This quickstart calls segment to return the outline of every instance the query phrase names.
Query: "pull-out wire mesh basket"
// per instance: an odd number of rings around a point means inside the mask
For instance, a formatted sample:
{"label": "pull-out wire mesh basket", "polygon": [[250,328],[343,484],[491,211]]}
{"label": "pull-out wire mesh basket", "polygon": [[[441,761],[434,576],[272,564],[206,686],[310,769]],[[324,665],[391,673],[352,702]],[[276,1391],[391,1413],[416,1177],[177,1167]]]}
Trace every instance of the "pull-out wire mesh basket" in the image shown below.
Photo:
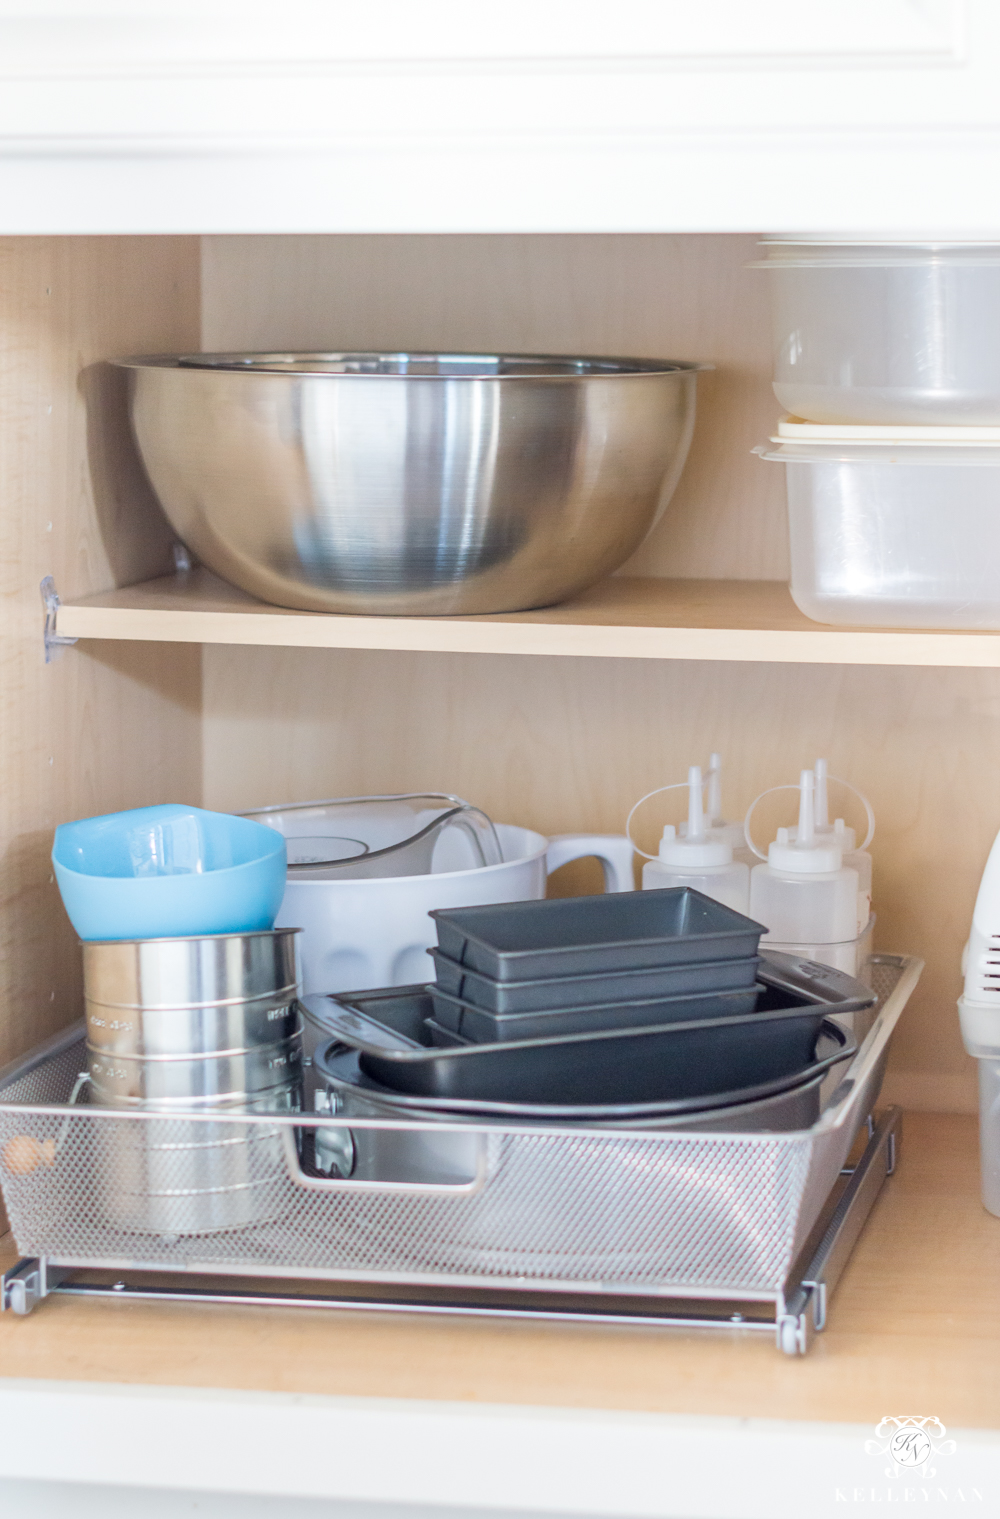
{"label": "pull-out wire mesh basket", "polygon": [[[881,1087],[891,1034],[923,967],[912,958],[877,956],[872,965],[878,1004],[874,1024],[848,1068],[839,1068],[819,1119],[811,1128],[792,1132],[730,1133],[647,1132],[487,1123],[456,1125],[298,1114],[170,1115],[99,1109],[70,1100],[85,1062],[82,1027],[76,1027],[0,1074],[0,1180],[13,1234],[22,1255],[65,1270],[86,1268],[375,1284],[380,1289],[448,1289],[454,1293],[546,1294],[549,1299],[684,1300],[773,1303],[779,1323],[802,1284],[804,1253],[814,1250],[841,1173]],[[349,1144],[370,1129],[425,1136],[442,1157],[439,1177],[415,1182],[325,1178],[309,1162],[318,1132],[331,1144]]]}

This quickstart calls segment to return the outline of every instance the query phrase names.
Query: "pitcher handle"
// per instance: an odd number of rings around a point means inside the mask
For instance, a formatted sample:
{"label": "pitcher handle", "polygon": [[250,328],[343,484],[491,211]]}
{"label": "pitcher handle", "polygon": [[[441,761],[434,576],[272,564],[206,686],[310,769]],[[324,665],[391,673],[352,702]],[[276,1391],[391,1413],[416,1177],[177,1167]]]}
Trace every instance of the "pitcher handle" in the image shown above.
{"label": "pitcher handle", "polygon": [[629,838],[618,835],[584,835],[568,834],[553,836],[550,840],[546,856],[547,868],[550,873],[573,860],[592,857],[597,858],[602,866],[605,892],[635,891],[633,868],[634,848]]}

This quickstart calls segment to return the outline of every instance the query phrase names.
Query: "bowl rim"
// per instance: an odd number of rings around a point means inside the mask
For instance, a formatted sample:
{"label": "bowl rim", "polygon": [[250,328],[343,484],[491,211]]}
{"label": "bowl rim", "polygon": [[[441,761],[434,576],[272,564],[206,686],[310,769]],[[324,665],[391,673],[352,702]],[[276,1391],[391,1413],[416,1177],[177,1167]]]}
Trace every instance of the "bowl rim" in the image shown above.
{"label": "bowl rim", "polygon": [[239,863],[201,871],[184,871],[145,876],[109,875],[77,870],[58,858],[53,848],[50,859],[56,870],[80,881],[125,883],[142,888],[144,884],[168,882],[182,880],[186,882],[199,881],[211,883],[224,874],[253,869],[272,864],[279,851],[273,851]]}
{"label": "bowl rim", "polygon": [[[54,867],[82,880],[95,881],[101,880],[133,882],[176,879],[178,875],[187,878],[198,876],[208,881],[224,872],[256,867],[271,862],[286,849],[284,835],[240,814],[219,812],[184,803],[155,803],[143,808],[126,809],[117,813],[97,814],[91,817],[68,819],[54,828],[50,859]],[[76,869],[74,865],[66,862],[59,852],[61,842],[71,836],[71,830],[92,825],[108,824],[112,820],[142,812],[159,812],[175,809],[174,815],[189,813],[235,823],[239,832],[245,833],[247,824],[260,831],[257,836],[261,847],[251,858],[232,864],[199,871],[174,872],[149,876],[109,874]],[[96,826],[94,833],[99,834],[102,830]],[[268,834],[278,841],[274,844]]]}
{"label": "bowl rim", "polygon": [[[79,943],[84,949],[94,946],[120,946],[171,943],[189,943],[213,940],[250,938],[267,936],[273,938],[283,935],[296,935],[306,931],[300,927],[274,926],[268,929],[228,930],[210,931],[187,935],[163,935],[152,937],[140,937],[89,939],[79,939]],[[273,995],[269,992],[261,995]]]}
{"label": "bowl rim", "polygon": [[[448,350],[278,350],[132,355],[109,361],[124,369],[171,369],[214,374],[325,379],[509,382],[518,381],[572,382],[630,378],[684,376],[712,370],[716,366],[708,362],[609,355]],[[294,367],[310,361],[330,363],[353,361],[377,362],[449,362],[484,365],[483,372],[453,373],[351,371]],[[486,370],[485,365],[505,362],[540,366],[538,372],[497,373]],[[568,366],[593,365],[592,370],[569,370]],[[546,373],[544,365],[563,366],[562,370]]]}

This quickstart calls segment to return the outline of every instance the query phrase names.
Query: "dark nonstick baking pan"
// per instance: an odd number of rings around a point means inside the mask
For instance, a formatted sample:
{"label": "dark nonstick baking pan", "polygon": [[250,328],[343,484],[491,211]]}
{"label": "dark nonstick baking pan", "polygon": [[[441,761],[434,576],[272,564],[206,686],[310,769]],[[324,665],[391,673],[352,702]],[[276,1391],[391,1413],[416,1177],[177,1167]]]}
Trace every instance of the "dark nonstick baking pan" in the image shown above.
{"label": "dark nonstick baking pan", "polygon": [[[361,1033],[336,1030],[339,1039],[359,1050],[362,1071],[388,1089],[418,1097],[556,1105],[628,1104],[698,1098],[794,1076],[813,1061],[818,1034],[829,1009],[823,1004],[805,1005],[791,993],[775,993],[775,999],[792,1005],[741,1016],[531,1040],[447,1046],[432,1044],[433,1003],[425,987],[412,986],[337,997],[348,1013],[355,1013],[412,1043],[394,1049]],[[324,999],[306,998],[310,1008]]]}
{"label": "dark nonstick baking pan", "polygon": [[438,949],[429,950],[434,962],[437,984],[445,993],[495,1013],[534,1012],[595,1004],[717,992],[753,988],[759,962],[756,955],[708,962],[688,962],[663,966],[517,981],[501,981],[458,964]]}
{"label": "dark nonstick baking pan", "polygon": [[[655,1129],[660,1122],[700,1116],[714,1124],[714,1115],[731,1122],[757,1105],[757,1120],[746,1127],[785,1128],[806,1121],[798,1110],[791,1122],[768,1110],[769,1099],[813,1086],[809,1101],[818,1109],[817,1088],[827,1070],[857,1053],[852,1035],[830,1019],[822,1021],[813,1059],[797,1074],[695,1097],[650,1100],[632,1103],[599,1102],[584,1104],[562,1104],[421,1097],[391,1090],[365,1072],[359,1052],[334,1039],[318,1049],[315,1059],[317,1076],[340,1100],[351,1091],[373,1103],[370,1116],[449,1121],[497,1120],[515,1124],[524,1123],[599,1125],[608,1124]],[[338,1111],[365,1112],[362,1107],[338,1105]]]}
{"label": "dark nonstick baking pan", "polygon": [[750,958],[756,955],[759,939],[765,927],[691,888],[668,888],[662,890],[604,894],[551,900],[537,900],[433,911],[440,949],[455,962],[499,981],[521,981],[681,965],[691,962]]}

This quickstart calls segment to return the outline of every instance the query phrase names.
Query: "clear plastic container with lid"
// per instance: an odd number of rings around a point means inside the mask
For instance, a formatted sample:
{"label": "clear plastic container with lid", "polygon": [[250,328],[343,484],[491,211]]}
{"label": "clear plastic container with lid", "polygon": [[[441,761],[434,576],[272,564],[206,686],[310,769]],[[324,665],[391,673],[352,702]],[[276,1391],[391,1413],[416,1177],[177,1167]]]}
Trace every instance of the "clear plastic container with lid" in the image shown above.
{"label": "clear plastic container with lid", "polygon": [[855,626],[1000,630],[1000,428],[926,428],[828,427],[784,418],[772,443],[756,449],[763,459],[785,464],[790,544],[792,598],[805,615],[822,623]]}
{"label": "clear plastic container with lid", "polygon": [[774,391],[781,405],[796,416],[824,423],[1000,425],[1000,244],[842,240],[790,236],[764,239],[765,258],[757,265],[770,271],[774,352]]}

